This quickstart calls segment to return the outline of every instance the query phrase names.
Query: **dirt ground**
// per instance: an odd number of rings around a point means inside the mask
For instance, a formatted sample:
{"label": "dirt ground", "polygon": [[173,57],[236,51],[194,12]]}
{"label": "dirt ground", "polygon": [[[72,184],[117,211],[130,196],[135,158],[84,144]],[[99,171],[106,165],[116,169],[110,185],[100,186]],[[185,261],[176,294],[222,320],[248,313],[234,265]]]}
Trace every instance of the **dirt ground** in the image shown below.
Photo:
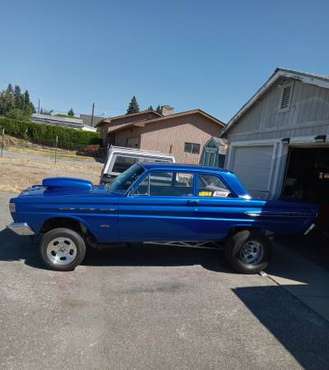
{"label": "dirt ground", "polygon": [[58,158],[56,165],[54,160],[54,156],[45,156],[44,153],[40,154],[35,149],[33,153],[26,151],[20,153],[8,151],[4,152],[4,156],[0,160],[0,191],[17,193],[32,185],[40,184],[43,178],[48,177],[61,176],[85,178],[90,180],[96,184],[98,183],[102,167],[102,164],[91,158],[80,157],[72,155],[76,158],[69,160],[62,156],[60,152]]}

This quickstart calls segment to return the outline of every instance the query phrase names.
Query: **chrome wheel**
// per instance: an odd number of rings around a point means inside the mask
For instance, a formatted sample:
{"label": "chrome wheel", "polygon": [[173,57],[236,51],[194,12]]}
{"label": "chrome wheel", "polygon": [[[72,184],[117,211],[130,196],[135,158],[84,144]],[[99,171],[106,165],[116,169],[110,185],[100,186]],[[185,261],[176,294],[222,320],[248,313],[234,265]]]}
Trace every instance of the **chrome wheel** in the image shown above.
{"label": "chrome wheel", "polygon": [[255,240],[250,240],[245,243],[240,250],[238,256],[241,261],[246,264],[253,265],[259,264],[262,260],[264,255],[264,250],[263,245],[259,242]]}
{"label": "chrome wheel", "polygon": [[70,238],[64,237],[57,237],[49,242],[47,246],[47,256],[51,263],[55,265],[69,265],[77,256],[77,252],[78,252],[76,244]]}

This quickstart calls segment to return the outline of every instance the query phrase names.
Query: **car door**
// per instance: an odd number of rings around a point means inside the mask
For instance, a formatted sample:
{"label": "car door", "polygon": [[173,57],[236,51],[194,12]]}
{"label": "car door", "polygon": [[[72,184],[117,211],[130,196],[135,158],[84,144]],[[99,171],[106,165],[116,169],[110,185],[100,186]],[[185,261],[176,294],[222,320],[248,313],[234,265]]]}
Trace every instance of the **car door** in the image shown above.
{"label": "car door", "polygon": [[119,211],[119,223],[120,239],[123,241],[149,241],[196,240],[200,237],[195,231],[197,222],[195,215],[195,208],[197,200],[195,194],[194,174],[182,171],[150,171],[128,195],[120,200]]}
{"label": "car door", "polygon": [[238,217],[240,213],[239,207],[240,201],[234,198],[229,188],[217,174],[209,173],[200,173],[195,177],[196,195],[196,199],[197,207],[195,207],[195,216],[198,220],[195,232],[202,233],[205,239],[210,240],[219,240],[225,237],[229,229],[232,225],[232,221]]}

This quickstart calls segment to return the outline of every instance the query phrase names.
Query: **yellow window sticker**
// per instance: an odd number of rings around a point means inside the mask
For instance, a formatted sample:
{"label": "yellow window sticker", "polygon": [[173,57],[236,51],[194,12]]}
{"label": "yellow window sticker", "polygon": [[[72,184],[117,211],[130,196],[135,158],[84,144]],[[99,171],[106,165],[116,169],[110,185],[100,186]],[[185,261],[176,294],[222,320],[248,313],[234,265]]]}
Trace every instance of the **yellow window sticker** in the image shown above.
{"label": "yellow window sticker", "polygon": [[212,196],[212,192],[210,191],[200,191],[199,194],[199,196],[210,197]]}

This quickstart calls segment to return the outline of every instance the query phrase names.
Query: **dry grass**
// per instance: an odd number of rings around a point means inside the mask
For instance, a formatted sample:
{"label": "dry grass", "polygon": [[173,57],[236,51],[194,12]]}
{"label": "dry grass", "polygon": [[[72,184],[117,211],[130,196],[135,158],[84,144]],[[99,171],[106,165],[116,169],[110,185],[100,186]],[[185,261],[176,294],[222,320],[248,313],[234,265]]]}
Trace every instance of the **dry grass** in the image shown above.
{"label": "dry grass", "polygon": [[[26,140],[6,135],[5,134],[4,141],[4,146],[5,150],[9,150],[10,152],[14,152],[24,154],[30,154],[52,158],[54,158],[55,154],[55,148],[51,147],[44,146],[32,143]],[[78,160],[91,159],[87,157],[78,156],[75,151],[68,150],[62,149],[57,149],[57,158],[62,159],[60,158],[67,159],[80,159]]]}
{"label": "dry grass", "polygon": [[17,193],[30,186],[36,184],[40,184],[43,178],[47,177],[60,176],[76,177],[88,179],[97,184],[98,183],[102,167],[102,164],[92,159],[82,157],[79,159],[68,161],[59,160],[55,166],[53,158],[46,158],[41,154],[39,160],[36,155],[37,151],[33,149],[33,158],[29,158],[29,152],[25,150],[24,155],[16,153],[16,157],[6,157],[0,158],[0,191],[14,192]]}

